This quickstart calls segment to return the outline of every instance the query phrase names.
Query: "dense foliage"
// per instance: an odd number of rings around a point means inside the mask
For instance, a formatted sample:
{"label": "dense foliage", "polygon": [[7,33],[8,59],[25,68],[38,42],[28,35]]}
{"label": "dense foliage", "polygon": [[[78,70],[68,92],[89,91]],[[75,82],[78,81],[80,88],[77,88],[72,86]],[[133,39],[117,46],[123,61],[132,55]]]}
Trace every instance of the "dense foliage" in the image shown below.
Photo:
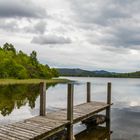
{"label": "dense foliage", "polygon": [[20,79],[33,78],[47,78],[58,77],[58,73],[56,69],[52,68],[51,68],[47,65],[40,64],[37,58],[37,53],[34,51],[33,50],[29,56],[28,55],[21,51],[17,52],[16,50],[12,44],[5,43],[1,48],[0,46],[0,78],[16,78]]}

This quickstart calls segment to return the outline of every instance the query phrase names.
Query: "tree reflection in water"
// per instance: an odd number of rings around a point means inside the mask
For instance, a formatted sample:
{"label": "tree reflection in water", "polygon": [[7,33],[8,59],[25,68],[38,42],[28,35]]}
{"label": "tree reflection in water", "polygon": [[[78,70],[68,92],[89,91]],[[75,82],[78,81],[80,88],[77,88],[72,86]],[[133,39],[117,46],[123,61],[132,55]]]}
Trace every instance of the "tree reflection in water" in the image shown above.
{"label": "tree reflection in water", "polygon": [[[14,85],[0,85],[0,114],[4,116],[11,114],[15,107],[16,108],[20,109],[20,107],[25,106],[27,104],[29,105],[32,110],[35,106],[35,102],[40,93],[39,92],[39,84],[16,84]],[[50,86],[54,86],[57,84],[47,84],[46,88],[47,90]]]}

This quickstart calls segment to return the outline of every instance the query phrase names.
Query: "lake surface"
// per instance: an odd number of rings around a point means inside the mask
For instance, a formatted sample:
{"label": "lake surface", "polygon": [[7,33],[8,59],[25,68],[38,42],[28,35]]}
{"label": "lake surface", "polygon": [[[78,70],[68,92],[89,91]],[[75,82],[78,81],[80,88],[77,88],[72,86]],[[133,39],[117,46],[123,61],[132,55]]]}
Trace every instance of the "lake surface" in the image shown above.
{"label": "lake surface", "polygon": [[[74,105],[86,102],[86,81],[91,82],[91,86],[92,100],[101,101],[106,101],[107,82],[112,82],[112,101],[114,104],[111,110],[111,129],[113,132],[111,135],[111,140],[140,140],[140,79],[134,79],[112,78],[94,78],[66,77],[69,79],[76,81],[74,88]],[[0,124],[7,124],[11,123],[28,118],[39,115],[39,103],[40,99],[39,94],[39,85],[10,85],[8,86],[0,86]],[[67,103],[67,84],[58,84],[56,85],[47,85],[47,112],[60,109],[61,108],[65,108]],[[78,124],[74,127],[74,132],[76,135],[80,131],[85,129],[84,125]],[[83,133],[86,137],[85,140],[94,140],[93,132],[91,130],[87,136],[87,132]],[[77,140],[81,139],[77,137]],[[99,130],[102,132],[104,130]]]}

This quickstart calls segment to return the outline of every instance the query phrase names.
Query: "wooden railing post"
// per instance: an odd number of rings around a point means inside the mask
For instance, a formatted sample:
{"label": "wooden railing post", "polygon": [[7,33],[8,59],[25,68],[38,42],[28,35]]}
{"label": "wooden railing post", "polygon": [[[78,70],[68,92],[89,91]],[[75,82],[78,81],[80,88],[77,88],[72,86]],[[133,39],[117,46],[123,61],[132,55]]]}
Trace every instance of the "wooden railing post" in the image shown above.
{"label": "wooden railing post", "polygon": [[110,128],[110,116],[111,106],[110,108],[111,102],[111,82],[108,82],[107,87],[107,104],[109,105],[106,109],[106,119],[107,117],[106,126],[109,130]]}
{"label": "wooden railing post", "polygon": [[111,104],[111,82],[108,82],[107,87],[107,104]]}
{"label": "wooden railing post", "polygon": [[89,82],[87,82],[87,102],[91,102],[91,83]]}
{"label": "wooden railing post", "polygon": [[72,84],[68,84],[68,89],[67,104],[67,120],[71,122],[70,123],[67,127],[67,140],[73,140],[73,99],[74,85]]}
{"label": "wooden railing post", "polygon": [[45,82],[41,82],[40,85],[40,116],[45,116],[46,114],[46,83]]}

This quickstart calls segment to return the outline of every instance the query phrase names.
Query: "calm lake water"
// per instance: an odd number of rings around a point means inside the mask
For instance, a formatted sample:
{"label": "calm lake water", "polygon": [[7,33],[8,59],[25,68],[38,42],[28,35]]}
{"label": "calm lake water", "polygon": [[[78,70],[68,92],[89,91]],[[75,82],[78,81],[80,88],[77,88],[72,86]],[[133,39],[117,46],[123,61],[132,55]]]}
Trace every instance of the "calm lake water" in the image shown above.
{"label": "calm lake water", "polygon": [[[140,140],[140,79],[106,78],[92,78],[66,77],[69,79],[76,81],[74,88],[74,105],[86,102],[86,81],[91,82],[91,86],[92,100],[101,101],[106,101],[107,82],[112,82],[112,101],[114,104],[111,110],[111,129],[113,132],[111,135],[111,140]],[[7,124],[35,116],[39,114],[39,99],[40,101],[39,92],[39,85],[10,85],[8,86],[0,86],[0,124]],[[57,110],[60,108],[65,108],[67,103],[67,84],[59,84],[55,85],[47,85],[47,111]],[[92,131],[90,132],[86,132],[82,134],[85,140],[94,140],[94,132]],[[85,129],[84,125],[78,124],[74,127],[74,132],[76,135],[80,131]],[[105,131],[99,128],[100,133]],[[77,140],[82,140],[79,135],[79,139],[77,136]]]}

